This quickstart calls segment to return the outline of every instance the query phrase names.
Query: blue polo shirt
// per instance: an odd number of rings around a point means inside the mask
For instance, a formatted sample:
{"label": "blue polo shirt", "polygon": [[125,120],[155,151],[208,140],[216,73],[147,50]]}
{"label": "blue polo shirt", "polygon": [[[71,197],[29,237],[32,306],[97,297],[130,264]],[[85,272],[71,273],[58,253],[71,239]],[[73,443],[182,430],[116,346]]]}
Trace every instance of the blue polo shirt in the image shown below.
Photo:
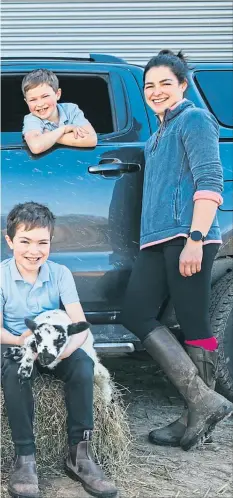
{"label": "blue polo shirt", "polygon": [[39,117],[35,116],[31,113],[24,117],[23,129],[22,132],[24,136],[28,132],[36,130],[40,131],[42,134],[45,130],[52,131],[64,125],[71,124],[78,126],[83,126],[89,124],[89,121],[85,117],[83,111],[76,104],[70,103],[57,104],[59,116],[59,123],[55,123],[51,121],[47,120],[40,119]]}
{"label": "blue polo shirt", "polygon": [[34,318],[39,314],[46,311],[60,308],[60,299],[63,305],[79,302],[79,299],[74,280],[71,272],[67,267],[48,260],[41,266],[36,282],[32,284],[24,280],[17,268],[14,257],[1,262],[1,308],[3,315],[3,327],[15,335],[20,335],[27,330],[24,320],[26,318]]}

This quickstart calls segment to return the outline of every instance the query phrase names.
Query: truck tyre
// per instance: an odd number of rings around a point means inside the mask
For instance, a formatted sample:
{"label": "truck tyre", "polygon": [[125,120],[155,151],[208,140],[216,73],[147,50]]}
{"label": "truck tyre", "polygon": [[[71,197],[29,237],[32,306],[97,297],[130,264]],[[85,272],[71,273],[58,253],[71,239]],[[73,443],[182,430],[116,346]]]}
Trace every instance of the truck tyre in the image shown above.
{"label": "truck tyre", "polygon": [[218,375],[216,389],[228,399],[233,402],[233,273],[229,272],[216,283],[212,289],[212,293],[210,311],[211,324],[213,333],[219,342],[219,356]]}

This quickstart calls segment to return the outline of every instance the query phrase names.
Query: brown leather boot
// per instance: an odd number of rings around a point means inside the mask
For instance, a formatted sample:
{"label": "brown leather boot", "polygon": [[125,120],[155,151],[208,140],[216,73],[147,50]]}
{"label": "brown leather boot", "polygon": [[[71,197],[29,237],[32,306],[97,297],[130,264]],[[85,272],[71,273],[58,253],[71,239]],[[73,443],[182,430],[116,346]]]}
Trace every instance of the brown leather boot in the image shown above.
{"label": "brown leather boot", "polygon": [[[200,376],[207,386],[211,389],[215,389],[218,359],[218,351],[208,351],[198,347],[190,346],[186,346],[185,348],[190,357],[197,368]],[[178,447],[183,436],[186,430],[188,418],[188,411],[186,408],[180,417],[168,425],[164,427],[152,430],[149,434],[149,438],[150,442],[157,445]],[[205,440],[205,443],[213,443],[212,435],[208,435]]]}
{"label": "brown leather boot", "polygon": [[30,455],[26,455],[24,456],[16,455],[15,459],[13,472],[11,473],[8,486],[8,491],[10,495],[15,498],[39,498],[40,495],[38,485],[38,479],[37,475],[35,458],[34,454]]}
{"label": "brown leather boot", "polygon": [[117,496],[117,489],[105,476],[100,466],[95,463],[90,441],[91,435],[91,431],[84,431],[84,435],[85,439],[76,445],[70,447],[70,451],[65,463],[65,469],[69,477],[80,482],[85,490],[92,496],[104,498],[111,498]]}

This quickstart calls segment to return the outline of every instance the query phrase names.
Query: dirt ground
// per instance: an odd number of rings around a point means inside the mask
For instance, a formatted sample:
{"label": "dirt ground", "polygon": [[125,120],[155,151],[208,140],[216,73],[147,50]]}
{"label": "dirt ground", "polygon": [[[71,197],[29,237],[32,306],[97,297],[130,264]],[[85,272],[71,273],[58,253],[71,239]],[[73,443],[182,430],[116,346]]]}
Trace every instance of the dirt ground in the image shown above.
{"label": "dirt ground", "polygon": [[[119,498],[221,498],[232,498],[233,494],[232,478],[233,474],[233,421],[232,417],[218,425],[214,433],[214,442],[185,452],[180,448],[168,448],[151,445],[147,438],[148,433],[152,428],[160,426],[176,418],[181,412],[183,404],[178,394],[171,384],[149,359],[133,359],[128,357],[104,359],[104,362],[114,376],[116,382],[125,387],[125,402],[128,409],[132,432],[135,438],[133,446],[131,464],[128,474],[122,485],[122,479],[119,475]],[[88,494],[84,492],[81,486],[63,475],[53,476],[40,476],[42,498],[89,498]],[[0,494],[4,498],[8,496],[4,483]]]}

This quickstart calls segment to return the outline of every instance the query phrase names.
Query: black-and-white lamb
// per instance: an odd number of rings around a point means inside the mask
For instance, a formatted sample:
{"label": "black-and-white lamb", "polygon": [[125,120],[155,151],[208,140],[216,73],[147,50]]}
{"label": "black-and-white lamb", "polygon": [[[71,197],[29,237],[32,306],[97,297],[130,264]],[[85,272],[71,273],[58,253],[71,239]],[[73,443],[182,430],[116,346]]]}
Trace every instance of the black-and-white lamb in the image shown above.
{"label": "black-and-white lamb", "polygon": [[110,375],[107,369],[101,364],[94,348],[94,341],[93,336],[89,328],[90,324],[87,322],[72,323],[67,314],[63,311],[58,309],[44,312],[39,315],[33,320],[25,319],[26,326],[32,331],[32,335],[28,336],[25,340],[24,345],[20,347],[9,347],[4,356],[13,360],[19,363],[18,375],[21,382],[30,378],[32,373],[35,356],[37,352],[37,361],[42,365],[52,370],[60,361],[61,356],[69,342],[71,336],[88,329],[88,334],[84,343],[82,344],[81,349],[85,351],[87,355],[91,357],[94,363],[94,380],[103,392],[103,398],[108,406],[112,399],[112,392]]}

